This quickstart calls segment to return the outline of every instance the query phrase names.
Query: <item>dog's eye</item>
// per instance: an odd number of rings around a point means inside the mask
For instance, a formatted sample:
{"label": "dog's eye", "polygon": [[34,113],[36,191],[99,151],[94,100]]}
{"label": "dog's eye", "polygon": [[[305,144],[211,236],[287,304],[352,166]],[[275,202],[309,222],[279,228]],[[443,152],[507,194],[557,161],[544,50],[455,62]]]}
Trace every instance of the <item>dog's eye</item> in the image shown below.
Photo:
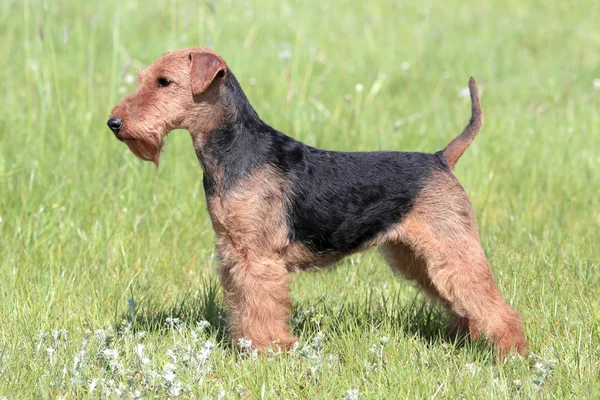
{"label": "dog's eye", "polygon": [[166,78],[159,78],[157,81],[158,88],[159,87],[165,87],[169,86],[172,82],[172,81]]}

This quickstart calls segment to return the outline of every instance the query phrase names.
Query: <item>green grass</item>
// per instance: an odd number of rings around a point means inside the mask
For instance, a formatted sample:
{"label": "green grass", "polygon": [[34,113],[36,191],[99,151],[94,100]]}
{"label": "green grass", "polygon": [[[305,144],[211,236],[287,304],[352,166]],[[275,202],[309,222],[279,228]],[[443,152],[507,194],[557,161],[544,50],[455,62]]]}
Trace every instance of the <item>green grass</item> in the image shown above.
{"label": "green grass", "polygon": [[[161,397],[224,398],[360,398],[600,398],[600,92],[593,82],[600,77],[600,5],[594,1],[565,2],[498,0],[471,7],[460,1],[361,2],[355,1],[259,2],[127,1],[0,1],[0,398],[95,398],[135,396]],[[533,358],[496,361],[487,343],[459,344],[444,340],[445,316],[408,283],[395,279],[376,250],[348,258],[332,271],[296,276],[292,288],[294,305],[293,330],[302,340],[292,353],[256,358],[248,350],[239,357],[224,332],[225,312],[215,273],[214,237],[206,211],[199,167],[187,132],[174,132],[168,137],[160,168],[138,161],[104,126],[110,110],[134,85],[129,77],[166,51],[193,45],[208,45],[223,54],[262,118],[278,129],[309,144],[329,149],[438,151],[462,130],[469,117],[469,100],[458,95],[472,74],[483,91],[484,129],[455,169],[476,208],[483,244],[502,292],[523,317]],[[211,327],[195,325],[205,319]]]}

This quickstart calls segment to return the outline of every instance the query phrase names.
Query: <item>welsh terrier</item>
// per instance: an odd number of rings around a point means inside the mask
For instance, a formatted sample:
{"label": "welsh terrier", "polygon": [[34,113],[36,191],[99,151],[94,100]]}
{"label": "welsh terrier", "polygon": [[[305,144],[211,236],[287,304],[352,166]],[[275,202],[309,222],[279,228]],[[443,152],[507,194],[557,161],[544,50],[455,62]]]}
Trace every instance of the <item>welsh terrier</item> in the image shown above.
{"label": "welsh terrier", "polygon": [[274,129],[261,120],[222,57],[212,50],[194,47],[166,53],[140,73],[137,89],[113,109],[107,124],[117,138],[126,144],[137,157],[158,164],[165,136],[174,129],[186,129],[191,135],[196,154],[203,170],[203,184],[220,260],[219,274],[228,310],[228,329],[233,339],[246,338],[260,351],[274,345],[285,348],[297,340],[291,333],[288,322],[291,312],[289,285],[291,272],[324,268],[353,253],[378,245],[393,270],[416,283],[430,298],[440,301],[454,318],[450,331],[467,334],[472,340],[484,334],[504,357],[513,349],[523,355],[526,350],[526,341],[519,315],[506,303],[494,281],[480,242],[477,225],[470,200],[453,172],[453,167],[478,133],[482,124],[482,113],[475,80],[469,79],[472,118],[464,131],[442,150],[433,154],[412,152],[335,152],[310,147]]}

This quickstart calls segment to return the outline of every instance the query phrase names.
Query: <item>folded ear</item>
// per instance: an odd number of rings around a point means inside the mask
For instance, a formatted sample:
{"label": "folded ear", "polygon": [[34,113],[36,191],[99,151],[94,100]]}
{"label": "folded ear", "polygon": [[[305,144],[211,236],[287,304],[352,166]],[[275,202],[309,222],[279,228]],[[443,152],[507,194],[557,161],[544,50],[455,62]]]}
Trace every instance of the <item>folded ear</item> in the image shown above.
{"label": "folded ear", "polygon": [[213,54],[205,52],[198,51],[190,53],[189,57],[190,61],[190,78],[192,94],[194,95],[198,95],[204,92],[216,78],[224,76],[226,71],[226,65],[221,58]]}

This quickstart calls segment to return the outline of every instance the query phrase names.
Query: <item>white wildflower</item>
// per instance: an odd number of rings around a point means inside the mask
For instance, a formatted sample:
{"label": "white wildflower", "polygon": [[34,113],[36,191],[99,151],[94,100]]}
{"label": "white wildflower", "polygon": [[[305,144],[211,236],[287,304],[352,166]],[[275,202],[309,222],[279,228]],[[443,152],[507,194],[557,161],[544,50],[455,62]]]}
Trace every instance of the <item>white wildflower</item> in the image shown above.
{"label": "white wildflower", "polygon": [[348,390],[344,396],[341,398],[344,400],[359,400],[360,398],[360,391],[357,389],[351,389],[353,390]]}
{"label": "white wildflower", "polygon": [[171,363],[167,363],[163,368],[163,378],[169,382],[173,382],[176,376],[174,372],[176,368],[176,366],[175,365]]}
{"label": "white wildflower", "polygon": [[91,380],[88,385],[89,393],[91,394],[95,389],[97,385],[99,379],[95,378]]}
{"label": "white wildflower", "polygon": [[522,385],[522,381],[518,379],[514,380],[513,382],[517,390],[519,390],[520,389]]}
{"label": "white wildflower", "polygon": [[74,371],[78,371],[78,368],[82,363],[86,353],[84,349],[82,349],[75,355],[73,363],[73,369]]}
{"label": "white wildflower", "polygon": [[362,92],[364,88],[363,84],[361,83],[357,83],[355,86],[355,90],[358,92]]}
{"label": "white wildflower", "polygon": [[60,340],[65,340],[64,341],[65,348],[68,340],[67,336],[68,332],[65,328],[58,330],[53,330],[51,333],[54,343],[55,346],[59,346],[57,345],[62,341]]}
{"label": "white wildflower", "polygon": [[144,356],[144,352],[145,346],[144,344],[138,343],[135,347],[134,351],[139,358],[142,364],[148,364],[150,363],[150,359]]}
{"label": "white wildflower", "polygon": [[37,63],[36,63],[32,60],[27,60],[27,63],[29,67],[33,72],[37,72],[39,69],[39,67]]}
{"label": "white wildflower", "polygon": [[292,55],[292,54],[291,50],[288,49],[284,49],[279,52],[278,57],[281,60],[287,60],[291,59]]}
{"label": "white wildflower", "polygon": [[239,399],[240,398],[245,398],[247,394],[246,391],[246,389],[240,384],[239,383],[236,387],[236,391],[237,391]]}
{"label": "white wildflower", "polygon": [[208,321],[204,320],[202,320],[197,322],[196,323],[196,328],[199,330],[204,330],[210,327],[211,325]]}
{"label": "white wildflower", "polygon": [[178,358],[178,356],[174,350],[175,349],[169,349],[166,351],[166,355],[171,358],[173,364],[177,364]]}
{"label": "white wildflower", "polygon": [[467,363],[466,365],[465,363],[465,368],[471,373],[472,373],[474,376],[476,372],[476,368],[474,363]]}
{"label": "white wildflower", "polygon": [[178,380],[171,384],[169,388],[169,392],[172,396],[177,397],[181,394],[183,388],[181,382]]}
{"label": "white wildflower", "polygon": [[103,348],[104,347],[107,345],[108,337],[107,331],[102,329],[99,329],[95,331],[94,336]]}
{"label": "white wildflower", "polygon": [[243,350],[247,350],[251,348],[252,344],[252,340],[244,338],[239,338],[238,341],[238,347]]}
{"label": "white wildflower", "polygon": [[107,362],[110,368],[114,371],[120,369],[122,367],[118,360],[119,356],[118,351],[117,349],[104,348],[101,352],[102,355]]}
{"label": "white wildflower", "polygon": [[600,90],[600,78],[597,78],[593,80],[593,86],[595,90]]}
{"label": "white wildflower", "polygon": [[238,347],[240,348],[242,357],[250,358],[254,359],[258,357],[258,353],[257,350],[252,348],[252,340],[244,338],[239,338],[238,341]]}
{"label": "white wildflower", "polygon": [[36,348],[39,351],[43,343],[45,338],[47,337],[47,333],[41,330],[38,330],[39,340],[37,345]]}
{"label": "white wildflower", "polygon": [[557,361],[548,359],[543,359],[534,354],[530,354],[530,359],[536,361],[534,367],[534,375],[537,377],[533,380],[534,390],[540,390],[543,383],[550,373],[551,374],[556,365]]}
{"label": "white wildflower", "polygon": [[54,348],[50,347],[49,346],[46,350],[49,356],[50,361],[50,365],[53,366],[54,364],[53,353],[55,352]]}
{"label": "white wildflower", "polygon": [[465,88],[460,89],[458,93],[458,96],[461,98],[468,98],[470,95],[470,91],[468,87],[463,87]]}
{"label": "white wildflower", "polygon": [[324,335],[322,332],[318,332],[313,338],[311,344],[312,348],[316,350],[317,351],[321,351],[323,347]]}
{"label": "white wildflower", "polygon": [[180,326],[181,322],[179,318],[177,318],[167,317],[165,321],[166,325],[167,325],[173,328],[177,328]]}
{"label": "white wildflower", "polygon": [[406,71],[410,69],[410,63],[407,61],[405,61],[401,63],[401,66],[402,70]]}
{"label": "white wildflower", "polygon": [[214,349],[216,345],[212,342],[208,340],[203,344],[199,354],[199,359],[202,364],[205,364],[209,357],[211,353]]}

